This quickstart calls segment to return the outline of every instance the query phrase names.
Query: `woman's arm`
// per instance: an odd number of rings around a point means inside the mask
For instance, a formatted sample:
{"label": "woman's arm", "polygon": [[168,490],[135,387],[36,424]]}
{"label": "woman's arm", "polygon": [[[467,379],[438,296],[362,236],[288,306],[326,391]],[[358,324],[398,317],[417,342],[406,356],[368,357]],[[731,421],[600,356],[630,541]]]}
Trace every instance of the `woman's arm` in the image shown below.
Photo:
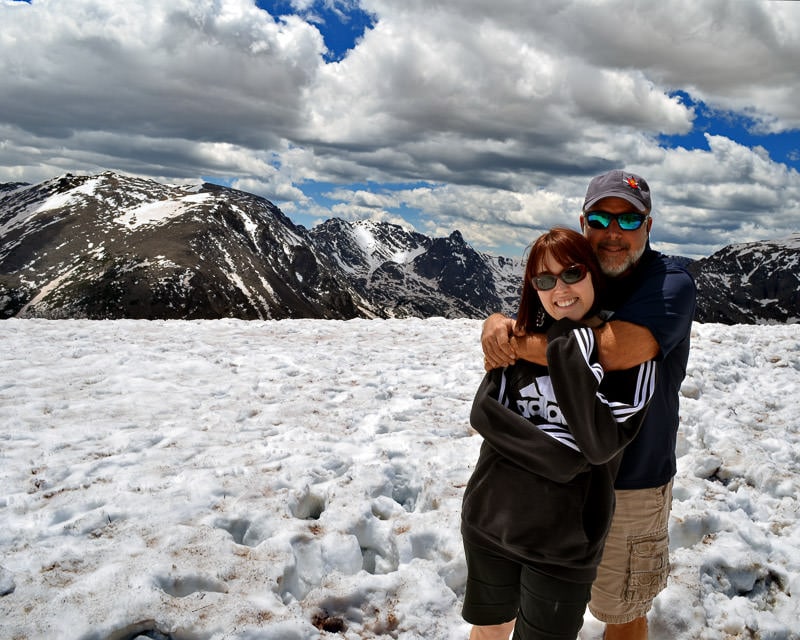
{"label": "woman's arm", "polygon": [[598,345],[593,330],[562,320],[551,329],[547,353],[550,364],[548,369],[559,407],[572,434],[581,451],[591,464],[602,464],[614,457],[635,437],[643,421],[646,409],[653,395],[655,387],[656,363],[651,360],[626,371],[615,373],[607,373],[598,359]]}

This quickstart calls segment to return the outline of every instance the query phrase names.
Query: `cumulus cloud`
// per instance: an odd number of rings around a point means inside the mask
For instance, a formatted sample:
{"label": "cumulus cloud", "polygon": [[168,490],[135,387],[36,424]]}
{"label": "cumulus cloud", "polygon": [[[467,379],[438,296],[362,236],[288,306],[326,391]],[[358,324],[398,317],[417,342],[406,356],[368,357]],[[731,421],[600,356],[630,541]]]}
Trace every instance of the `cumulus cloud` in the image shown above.
{"label": "cumulus cloud", "polygon": [[[583,2],[562,0],[291,0],[296,15],[273,16],[250,0],[142,0],[133,4],[101,0],[34,0],[31,4],[2,0],[0,10],[0,180],[39,181],[67,171],[116,170],[180,180],[210,176],[270,198],[288,213],[402,221],[403,210],[414,209],[420,231],[442,235],[458,228],[473,245],[519,253],[541,229],[564,221],[574,226],[589,177],[622,165],[648,176],[659,204],[653,236],[667,250],[700,257],[730,242],[787,234],[796,229],[800,176],[781,159],[717,134],[708,136],[706,149],[668,149],[659,144],[660,135],[687,135],[695,125],[694,107],[678,90],[713,109],[747,116],[756,132],[780,133],[800,129],[796,75],[800,57],[800,3],[757,0],[695,2],[678,0],[632,5],[622,0]],[[328,61],[319,9],[345,20],[354,8],[369,13],[373,24],[342,59]],[[310,181],[341,186],[326,197],[338,203],[327,210],[303,189]],[[369,194],[353,184],[376,184]],[[397,185],[428,184],[414,190]]]}
{"label": "cumulus cloud", "polygon": [[3,26],[0,38],[0,114],[3,122],[35,137],[68,141],[78,132],[97,131],[156,139],[183,139],[200,142],[221,142],[256,149],[274,146],[305,117],[303,93],[315,79],[324,45],[318,30],[296,17],[277,22],[246,0],[225,0],[221,2],[185,0],[143,0],[132,4],[97,0],[43,0],[30,5],[7,3],[0,8]]}

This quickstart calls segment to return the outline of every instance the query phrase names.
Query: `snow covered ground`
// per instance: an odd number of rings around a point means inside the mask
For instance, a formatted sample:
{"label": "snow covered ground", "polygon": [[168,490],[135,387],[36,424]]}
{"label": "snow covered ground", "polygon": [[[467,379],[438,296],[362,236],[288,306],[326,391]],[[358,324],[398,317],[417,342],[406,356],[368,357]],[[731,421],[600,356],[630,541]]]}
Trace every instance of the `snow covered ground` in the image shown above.
{"label": "snow covered ground", "polygon": [[[469,629],[459,618],[465,575],[459,528],[460,496],[481,442],[467,424],[471,398],[482,375],[478,322],[433,319],[373,321],[190,322],[5,320],[0,330],[0,639],[128,640],[137,637],[180,640],[349,638],[466,639]],[[695,325],[689,373],[682,390],[682,425],[671,532],[673,574],[650,616],[651,640],[800,639],[800,326]],[[602,627],[587,614],[581,640],[598,640]]]}

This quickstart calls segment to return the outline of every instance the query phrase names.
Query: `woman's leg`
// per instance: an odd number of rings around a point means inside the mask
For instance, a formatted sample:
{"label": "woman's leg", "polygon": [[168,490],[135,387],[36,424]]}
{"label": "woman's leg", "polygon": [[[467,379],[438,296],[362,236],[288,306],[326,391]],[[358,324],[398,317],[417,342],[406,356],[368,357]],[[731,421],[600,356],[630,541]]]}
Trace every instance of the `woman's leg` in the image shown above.
{"label": "woman's leg", "polygon": [[554,578],[529,567],[522,570],[521,583],[521,598],[520,607],[514,630],[514,640],[575,640],[582,626],[587,604],[591,594],[591,583],[574,583]]}
{"label": "woman's leg", "polygon": [[514,627],[514,622],[519,606],[521,565],[490,551],[470,544],[465,541],[464,545],[468,572],[466,589],[462,611],[462,615],[466,621],[474,625],[469,640],[507,640]]}
{"label": "woman's leg", "polygon": [[468,640],[508,640],[514,628],[515,620],[510,621],[499,625],[479,626],[473,626]]}

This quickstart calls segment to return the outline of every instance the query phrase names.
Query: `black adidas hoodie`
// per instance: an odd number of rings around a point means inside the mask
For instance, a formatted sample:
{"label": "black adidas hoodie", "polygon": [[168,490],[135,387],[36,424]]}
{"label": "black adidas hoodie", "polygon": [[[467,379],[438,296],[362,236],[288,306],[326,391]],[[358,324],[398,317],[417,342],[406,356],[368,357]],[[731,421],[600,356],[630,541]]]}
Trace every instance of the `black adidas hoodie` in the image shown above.
{"label": "black adidas hoodie", "polygon": [[548,333],[547,357],[549,368],[524,361],[487,373],[479,387],[471,409],[470,423],[484,438],[478,460],[463,497],[461,534],[467,541],[566,580],[588,583],[594,579],[614,509],[614,481],[624,447],[634,438],[642,422],[654,388],[656,366],[653,360],[626,371],[605,372],[599,363],[593,331],[566,318],[553,324]]}

